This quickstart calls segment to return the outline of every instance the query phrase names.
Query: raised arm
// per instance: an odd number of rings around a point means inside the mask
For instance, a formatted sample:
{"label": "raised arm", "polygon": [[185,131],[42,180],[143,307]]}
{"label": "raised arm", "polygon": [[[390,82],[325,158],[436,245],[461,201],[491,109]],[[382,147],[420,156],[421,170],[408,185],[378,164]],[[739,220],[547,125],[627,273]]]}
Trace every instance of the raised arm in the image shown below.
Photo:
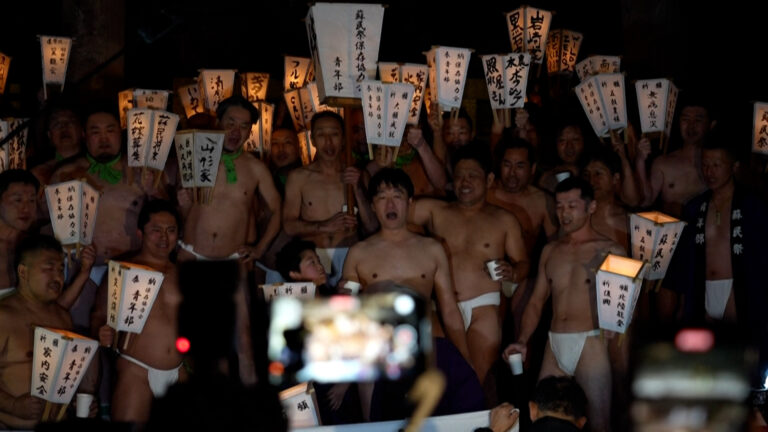
{"label": "raised arm", "polygon": [[647,138],[642,138],[638,143],[638,153],[635,162],[635,174],[639,184],[639,190],[643,193],[642,207],[646,207],[652,205],[660,192],[664,180],[659,157],[652,163],[650,179],[648,178],[646,162],[651,150],[650,140]]}
{"label": "raised arm", "polygon": [[417,150],[427,177],[432,186],[438,191],[443,192],[447,183],[447,179],[445,169],[443,162],[439,160],[424,138],[420,128],[409,126],[406,135],[406,140],[411,146]]}
{"label": "raised arm", "polygon": [[632,165],[627,156],[626,147],[625,143],[621,140],[618,134],[611,133],[611,142],[613,150],[619,156],[621,163],[621,188],[619,192],[619,196],[622,202],[631,207],[635,207],[642,203],[642,194],[638,187],[633,170]]}
{"label": "raised arm", "polygon": [[57,303],[65,309],[69,310],[81,294],[83,288],[90,276],[90,272],[96,257],[96,251],[94,245],[89,245],[81,250],[80,268],[76,276],[65,290],[61,294],[57,300]]}

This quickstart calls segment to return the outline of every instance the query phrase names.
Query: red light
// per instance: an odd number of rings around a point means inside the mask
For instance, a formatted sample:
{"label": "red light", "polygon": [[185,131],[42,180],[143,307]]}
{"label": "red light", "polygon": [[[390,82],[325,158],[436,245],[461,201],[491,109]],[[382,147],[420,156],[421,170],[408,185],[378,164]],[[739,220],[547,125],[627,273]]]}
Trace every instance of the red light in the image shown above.
{"label": "red light", "polygon": [[675,338],[675,345],[679,351],[684,352],[702,353],[711,350],[715,344],[714,335],[710,330],[704,329],[684,329],[679,331]]}
{"label": "red light", "polygon": [[179,337],[176,341],[176,347],[179,352],[183,354],[188,352],[191,346],[190,342],[187,338],[183,337]]}
{"label": "red light", "polygon": [[270,364],[268,368],[270,374],[275,376],[279,376],[283,375],[285,369],[282,363],[275,361],[271,363]]}

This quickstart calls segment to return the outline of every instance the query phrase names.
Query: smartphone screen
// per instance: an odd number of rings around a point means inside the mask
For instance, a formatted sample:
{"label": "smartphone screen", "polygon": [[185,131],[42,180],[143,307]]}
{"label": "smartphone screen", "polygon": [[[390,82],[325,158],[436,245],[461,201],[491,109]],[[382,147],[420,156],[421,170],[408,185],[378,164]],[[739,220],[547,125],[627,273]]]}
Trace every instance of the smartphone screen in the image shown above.
{"label": "smartphone screen", "polygon": [[312,380],[319,382],[373,381],[381,379],[397,380],[424,370],[425,352],[431,351],[431,332],[429,320],[425,319],[425,302],[417,297],[398,292],[380,293],[357,297],[341,296],[303,301],[293,298],[282,297],[272,300],[268,353],[270,361],[270,379],[275,385]]}

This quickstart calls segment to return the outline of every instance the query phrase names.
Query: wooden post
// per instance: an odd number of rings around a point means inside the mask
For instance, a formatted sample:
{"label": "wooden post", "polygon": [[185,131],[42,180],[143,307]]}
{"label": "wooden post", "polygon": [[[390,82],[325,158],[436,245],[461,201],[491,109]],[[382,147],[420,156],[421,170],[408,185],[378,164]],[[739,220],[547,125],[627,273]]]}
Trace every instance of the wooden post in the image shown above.
{"label": "wooden post", "polygon": [[127,350],[131,335],[131,333],[129,332],[125,332],[126,334],[123,345],[123,351]]}
{"label": "wooden post", "polygon": [[41,419],[41,421],[45,422],[48,421],[48,420],[52,406],[52,405],[50,401],[46,401],[43,413]]}
{"label": "wooden post", "polygon": [[66,412],[68,405],[69,404],[63,404],[60,409],[55,421],[58,422],[60,422],[63,418]]}
{"label": "wooden post", "polygon": [[[345,163],[346,167],[350,167],[354,166],[354,160],[352,152],[353,138],[353,134],[351,122],[351,109],[347,110],[347,106],[345,105],[345,112],[349,112],[350,114],[344,122],[345,126]],[[346,185],[345,189],[347,208],[347,214],[354,217],[355,197],[355,185]],[[373,160],[373,153],[371,144],[368,143],[370,160]]]}

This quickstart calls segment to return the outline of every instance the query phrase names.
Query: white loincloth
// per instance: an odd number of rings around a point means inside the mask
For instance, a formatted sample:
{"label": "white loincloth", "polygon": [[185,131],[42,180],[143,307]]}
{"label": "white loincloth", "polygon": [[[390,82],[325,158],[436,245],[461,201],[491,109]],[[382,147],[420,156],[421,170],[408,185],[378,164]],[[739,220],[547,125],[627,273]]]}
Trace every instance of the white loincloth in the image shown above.
{"label": "white loincloth", "polygon": [[477,307],[491,305],[500,306],[500,292],[488,292],[490,293],[483,294],[468,300],[457,302],[460,311],[464,322],[465,331],[468,329],[471,323],[473,309]]}
{"label": "white loincloth", "polygon": [[195,251],[192,245],[184,243],[182,240],[178,240],[177,242],[180,248],[186,251],[195,256],[197,260],[202,261],[215,261],[232,260],[236,260],[240,258],[240,254],[236,252],[224,258],[211,258],[201,254]]}
{"label": "white loincloth", "polygon": [[339,247],[335,248],[317,248],[316,252],[328,276],[327,286],[335,287],[338,282],[341,278],[343,265],[347,255],[349,248],[343,247]]}
{"label": "white loincloth", "polygon": [[733,279],[723,279],[721,280],[709,280],[705,281],[705,308],[708,316],[718,320],[722,319],[732,290]]}
{"label": "white loincloth", "polygon": [[169,370],[160,370],[152,367],[130,356],[120,353],[121,357],[147,370],[147,376],[150,388],[154,396],[157,398],[164,396],[170,386],[178,382],[179,370],[182,366],[181,364],[176,368]]}
{"label": "white loincloth", "polygon": [[594,336],[598,336],[600,332],[599,328],[594,330],[572,333],[559,333],[549,332],[549,340],[552,351],[560,369],[568,375],[573,376],[578,363],[587,337]]}

